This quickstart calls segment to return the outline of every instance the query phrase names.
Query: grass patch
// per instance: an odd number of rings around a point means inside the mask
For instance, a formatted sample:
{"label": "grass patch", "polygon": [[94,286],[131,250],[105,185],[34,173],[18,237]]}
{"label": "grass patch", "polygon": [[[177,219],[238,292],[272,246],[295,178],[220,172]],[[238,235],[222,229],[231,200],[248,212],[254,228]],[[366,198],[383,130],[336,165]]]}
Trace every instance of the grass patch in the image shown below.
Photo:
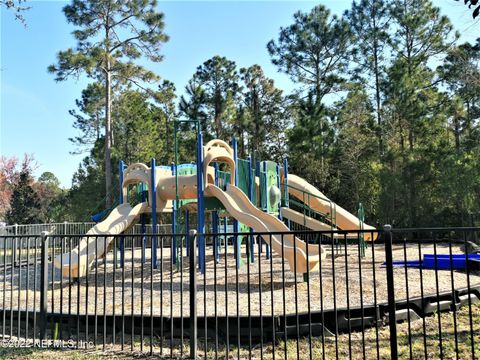
{"label": "grass patch", "polygon": [[[425,351],[429,358],[440,358],[440,337],[443,357],[449,359],[458,358],[462,359],[473,358],[471,340],[469,309],[468,304],[457,311],[456,315],[452,312],[438,314],[425,318],[425,338],[424,334],[424,319],[412,320],[409,327],[408,323],[397,324],[399,358],[425,359]],[[265,344],[262,351],[259,344],[255,345],[251,349],[240,347],[240,358],[245,359],[251,357],[255,359],[284,359],[286,353],[288,358],[294,359],[298,358],[305,359],[311,358],[316,359],[321,359],[325,351],[325,359],[331,359],[337,356],[341,359],[348,359],[351,353],[353,359],[360,359],[364,357],[368,359],[377,357],[377,351],[380,358],[385,359],[390,358],[389,326],[378,327],[378,346],[376,328],[371,328],[365,331],[364,336],[359,332],[350,334],[351,345],[349,348],[349,334],[341,334],[336,338],[326,338],[324,345],[320,338],[312,338],[311,343],[308,338],[301,338],[297,345],[296,340],[280,341],[273,346],[270,342]],[[76,359],[80,360],[108,358],[126,359],[131,358],[159,358],[160,352],[160,341],[158,337],[154,338],[154,357],[149,356],[150,345],[148,336],[144,341],[143,355],[140,351],[140,337],[135,337],[134,342],[134,352],[130,352],[130,344],[125,346],[125,350],[121,351],[119,346],[112,347],[108,344],[106,351],[102,352],[102,346],[88,350],[62,350],[30,348],[0,348],[0,359],[55,359],[59,356],[63,359]],[[480,356],[480,304],[474,304],[472,308],[472,315],[474,346],[474,353]],[[160,358],[170,359],[170,342],[167,338],[163,343],[163,354]],[[172,349],[173,358],[180,358],[180,342],[175,339]],[[209,341],[207,348],[207,358],[215,358],[214,341]],[[226,346],[220,342],[218,349],[218,358],[226,360]],[[186,359],[189,353],[188,340],[186,337],[182,352]],[[229,358],[237,358],[238,351],[237,347],[230,347]],[[199,338],[199,357],[204,358],[204,345]],[[457,335],[457,340],[455,340],[455,327]],[[438,330],[441,323],[441,334]],[[456,320],[456,328],[454,322],[454,315]]]}

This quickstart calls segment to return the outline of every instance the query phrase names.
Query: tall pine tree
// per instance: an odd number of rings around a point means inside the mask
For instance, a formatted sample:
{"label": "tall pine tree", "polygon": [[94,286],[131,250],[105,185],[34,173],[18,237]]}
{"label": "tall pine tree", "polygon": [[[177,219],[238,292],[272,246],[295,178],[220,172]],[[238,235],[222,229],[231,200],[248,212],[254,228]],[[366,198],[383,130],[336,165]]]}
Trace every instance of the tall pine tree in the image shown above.
{"label": "tall pine tree", "polygon": [[377,124],[376,134],[378,139],[378,146],[380,157],[383,153],[383,126],[381,110],[385,84],[385,74],[386,64],[388,57],[388,45],[391,41],[390,26],[390,22],[391,14],[389,10],[388,2],[384,0],[361,0],[359,1],[353,1],[351,10],[347,11],[346,15],[348,19],[354,35],[353,48],[353,58],[355,62],[354,76],[354,80],[358,80],[367,85],[368,93],[372,93],[374,99]]}
{"label": "tall pine tree", "polygon": [[143,83],[158,79],[157,75],[135,62],[143,58],[159,63],[162,59],[160,53],[161,45],[169,39],[164,32],[164,16],[156,10],[157,0],[73,0],[71,4],[64,7],[63,11],[68,21],[77,28],[72,32],[77,42],[77,46],[58,53],[57,57],[58,63],[54,65],[49,66],[48,70],[56,75],[56,81],[62,81],[74,76],[78,77],[82,73],[95,80],[101,82],[105,90],[105,131],[104,138],[105,142],[104,151],[106,202],[109,207],[111,202],[112,171],[111,152],[113,136],[112,129],[112,91],[122,84],[132,84],[139,85]]}

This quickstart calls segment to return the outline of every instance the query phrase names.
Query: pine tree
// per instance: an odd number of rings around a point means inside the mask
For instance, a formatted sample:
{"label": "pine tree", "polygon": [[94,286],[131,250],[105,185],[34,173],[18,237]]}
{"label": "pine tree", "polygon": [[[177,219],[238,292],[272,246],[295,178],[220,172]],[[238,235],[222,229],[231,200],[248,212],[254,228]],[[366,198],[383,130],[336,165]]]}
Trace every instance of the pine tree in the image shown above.
{"label": "pine tree", "polygon": [[20,175],[18,183],[14,186],[10,204],[10,209],[6,215],[6,222],[9,224],[32,224],[40,222],[40,210],[41,208],[39,198],[31,186],[32,180],[30,173],[27,169],[23,169]]}
{"label": "pine tree", "polygon": [[192,115],[203,115],[203,111],[208,116],[207,129],[211,134],[217,138],[225,138],[232,135],[231,128],[235,115],[235,105],[239,92],[238,75],[235,62],[231,61],[224,57],[215,56],[198,67],[189,85],[190,89],[192,90],[190,99],[189,106],[182,105],[183,111],[193,111]]}
{"label": "pine tree", "polygon": [[321,189],[325,190],[329,177],[329,155],[334,138],[333,133],[333,129],[331,125],[329,109],[324,105],[315,100],[315,95],[311,93],[304,99],[294,98],[293,104],[291,105],[294,119],[294,126],[287,130],[288,147],[290,163],[294,172],[300,173],[304,174],[305,178]]}
{"label": "pine tree", "polygon": [[440,78],[448,88],[450,96],[456,97],[464,103],[464,116],[457,118],[458,122],[458,142],[460,143],[460,134],[463,139],[461,142],[470,149],[479,144],[474,124],[480,113],[479,101],[480,99],[480,85],[478,79],[480,79],[480,53],[479,42],[473,47],[469,42],[461,45],[450,48],[443,64],[438,69]]}
{"label": "pine tree", "polygon": [[380,187],[378,154],[376,146],[376,132],[374,107],[366,90],[362,85],[353,85],[344,100],[336,104],[332,110],[335,114],[333,124],[335,136],[331,165],[331,173],[333,186],[330,195],[335,201],[353,212],[357,211],[360,202],[364,205],[366,213],[371,218],[378,218],[379,212],[377,201]]}
{"label": "pine tree", "polygon": [[384,0],[360,0],[359,2],[353,1],[351,10],[345,12],[348,19],[354,35],[353,48],[353,58],[356,64],[354,74],[354,79],[358,80],[367,85],[373,94],[377,121],[377,130],[378,146],[380,157],[383,153],[383,128],[382,115],[381,111],[383,98],[388,45],[391,41],[390,26],[391,15],[389,9],[388,2]]}
{"label": "pine tree", "polygon": [[44,223],[65,221],[67,220],[65,215],[66,209],[65,201],[66,191],[60,188],[60,183],[57,177],[52,173],[47,171],[41,174],[37,181],[32,184],[32,187],[37,195],[38,196],[40,208],[39,215],[40,222]]}
{"label": "pine tree", "polygon": [[25,5],[26,0],[0,0],[0,7],[3,7],[2,6],[8,10],[12,10],[15,15],[15,19],[17,20],[24,25],[26,25],[26,23],[25,19],[23,15],[24,12],[30,9],[30,7]]}
{"label": "pine tree", "polygon": [[388,72],[389,84],[387,91],[387,102],[392,112],[389,126],[394,127],[397,131],[398,150],[402,161],[402,170],[401,177],[404,182],[404,189],[396,189],[406,194],[404,207],[406,211],[403,217],[406,225],[413,226],[417,225],[419,220],[417,215],[420,210],[419,182],[427,178],[424,173],[426,156],[419,155],[433,145],[431,141],[438,135],[444,120],[441,115],[442,97],[436,87],[435,74],[429,67],[429,61],[437,55],[444,54],[456,39],[452,25],[447,17],[440,15],[440,10],[432,5],[431,1],[415,0],[404,0],[395,3],[392,9],[392,18],[397,31],[393,43],[393,48],[395,60]]}
{"label": "pine tree", "polygon": [[96,81],[101,82],[105,90],[105,130],[104,141],[105,187],[107,195],[107,206],[111,204],[110,194],[112,182],[112,173],[111,152],[113,136],[112,129],[112,91],[124,84],[143,86],[141,83],[159,79],[156,75],[142,66],[133,62],[145,58],[154,62],[159,62],[163,59],[160,53],[161,45],[169,39],[163,31],[164,27],[163,14],[156,11],[157,0],[122,0],[118,1],[106,0],[72,0],[71,4],[64,7],[63,10],[68,22],[77,27],[73,32],[78,47],[59,52],[57,56],[58,64],[49,66],[49,72],[54,73],[57,81],[63,81],[73,76],[77,77],[83,73]]}
{"label": "pine tree", "polygon": [[276,156],[280,158],[283,152],[282,147],[285,143],[285,139],[281,137],[287,128],[288,120],[288,111],[282,91],[275,86],[274,81],[265,75],[262,68],[258,65],[253,65],[248,68],[244,68],[240,69],[240,75],[243,86],[242,101],[241,114],[238,128],[241,139],[247,136],[250,153],[259,159],[264,158],[268,155],[273,158]]}
{"label": "pine tree", "polygon": [[334,15],[324,6],[318,5],[309,13],[298,12],[294,14],[294,23],[286,28],[281,27],[278,41],[271,40],[266,46],[272,59],[272,63],[277,66],[279,70],[289,75],[295,83],[302,84],[315,95],[315,101],[320,103],[324,96],[341,89],[348,63],[351,34],[348,22]]}
{"label": "pine tree", "polygon": [[102,128],[104,125],[105,116],[104,109],[105,111],[104,97],[105,91],[102,85],[97,82],[95,82],[88,85],[87,88],[82,91],[81,99],[76,99],[76,105],[80,113],[75,110],[70,110],[69,114],[73,116],[75,120],[73,127],[80,131],[80,135],[69,139],[77,147],[74,153],[79,154],[90,150],[90,147],[103,136]]}

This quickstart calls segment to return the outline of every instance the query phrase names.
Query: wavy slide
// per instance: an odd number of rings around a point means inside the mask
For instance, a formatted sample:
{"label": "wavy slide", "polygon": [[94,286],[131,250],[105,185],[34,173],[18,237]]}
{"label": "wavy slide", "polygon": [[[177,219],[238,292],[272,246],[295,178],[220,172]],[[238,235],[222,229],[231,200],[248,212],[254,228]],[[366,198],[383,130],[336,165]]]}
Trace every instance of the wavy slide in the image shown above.
{"label": "wavy slide", "polygon": [[54,258],[54,263],[56,268],[61,270],[63,276],[66,277],[78,278],[86,275],[88,269],[96,258],[100,258],[107,251],[110,244],[114,237],[104,235],[117,235],[122,233],[135,224],[138,217],[148,209],[148,203],[144,202],[139,204],[132,208],[129,204],[125,203],[118,206],[113,210],[105,220],[97,224],[87,232],[87,236],[81,239],[78,246],[70,252],[60,254]]}
{"label": "wavy slide", "polygon": [[[288,227],[279,219],[258,209],[239,188],[228,184],[226,192],[214,185],[209,184],[205,189],[206,195],[215,197],[222,202],[226,209],[232,217],[252,228],[257,232],[274,233],[285,232],[289,231]],[[320,256],[325,259],[325,250],[317,245],[308,245],[304,242],[290,234],[283,235],[283,251],[282,248],[282,236],[278,234],[273,234],[270,236],[264,236],[264,240],[271,245],[272,249],[277,253],[284,256],[287,260],[292,272],[303,273],[316,270],[318,267]],[[308,247],[308,257],[307,254],[307,245]]]}

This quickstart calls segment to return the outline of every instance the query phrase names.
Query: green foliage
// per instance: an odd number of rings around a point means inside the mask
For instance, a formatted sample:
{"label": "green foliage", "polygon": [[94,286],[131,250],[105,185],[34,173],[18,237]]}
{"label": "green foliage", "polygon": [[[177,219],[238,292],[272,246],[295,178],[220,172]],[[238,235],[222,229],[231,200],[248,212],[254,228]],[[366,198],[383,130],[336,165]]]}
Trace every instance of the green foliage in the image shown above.
{"label": "green foliage", "polygon": [[[472,17],[475,19],[480,13],[480,5],[478,5],[478,0],[464,0],[464,3],[469,6],[467,7],[470,9],[473,7]],[[455,0],[458,1],[460,0]]]}
{"label": "green foliage", "polygon": [[13,187],[13,191],[10,203],[10,210],[7,212],[5,217],[7,224],[32,224],[40,222],[40,212],[41,208],[40,201],[36,193],[31,186],[33,180],[31,175],[29,169],[23,169],[20,174],[18,183]]}
{"label": "green foliage", "polygon": [[75,221],[90,221],[90,216],[105,209],[104,202],[105,197],[104,178],[103,167],[97,163],[93,157],[86,157],[79,166],[78,170],[74,175],[72,181],[72,186],[68,194],[66,201],[68,208],[68,220]]}
{"label": "green foliage", "polygon": [[62,81],[72,76],[78,76],[84,72],[90,77],[97,79],[103,79],[106,72],[111,72],[117,81],[122,82],[139,80],[146,81],[157,78],[156,74],[132,62],[144,56],[151,61],[158,62],[162,60],[160,53],[162,43],[166,42],[168,38],[163,31],[164,27],[163,14],[156,11],[157,1],[153,0],[116,1],[102,0],[74,0],[63,8],[67,21],[76,27],[72,34],[77,42],[77,47],[58,52],[58,64],[49,66],[49,71],[55,74],[57,81]]}
{"label": "green foliage", "polygon": [[149,160],[165,150],[162,146],[166,143],[158,141],[161,131],[165,134],[165,122],[157,120],[160,115],[158,109],[152,106],[147,102],[148,96],[137,91],[126,91],[120,95],[113,105],[113,115],[117,120],[114,129],[116,135],[114,143],[114,158],[122,159],[128,164],[139,162],[148,163]]}
{"label": "green foliage", "polygon": [[282,91],[275,86],[274,81],[265,75],[262,68],[258,65],[254,65],[247,68],[240,68],[240,75],[243,86],[242,100],[239,113],[242,114],[237,118],[236,127],[236,132],[241,140],[241,156],[246,156],[246,150],[245,141],[248,145],[249,153],[253,155],[255,159],[264,159],[281,160],[285,155],[286,151],[285,144],[285,131],[289,122],[290,112]]}
{"label": "green foliage", "polygon": [[333,130],[329,121],[328,114],[328,110],[325,106],[314,99],[314,95],[311,92],[306,99],[296,99],[294,109],[293,107],[295,120],[294,127],[288,130],[287,135],[288,139],[289,161],[292,171],[302,175],[314,185],[321,189],[325,189],[329,177],[328,172],[329,163],[326,160],[327,154],[333,141]]}
{"label": "green foliage", "polygon": [[32,186],[38,197],[40,206],[39,215],[40,222],[44,223],[55,222],[60,222],[64,221],[66,214],[66,208],[65,203],[67,192],[60,188],[60,182],[52,172],[44,172]]}
{"label": "green foliage", "polygon": [[[200,120],[204,120],[204,124],[205,134],[212,134],[217,138],[227,138],[231,133],[231,129],[235,116],[235,102],[239,93],[238,75],[235,62],[231,61],[224,57],[215,56],[198,67],[193,77],[190,81],[187,87],[187,93],[189,94],[190,100],[183,98],[180,103],[180,110],[192,119]],[[191,116],[200,116],[200,119],[198,117],[194,118]]]}
{"label": "green foliage", "polygon": [[273,64],[277,65],[279,70],[288,74],[293,81],[304,85],[314,93],[317,101],[321,101],[324,96],[341,89],[347,68],[348,50],[351,39],[351,32],[347,21],[331,14],[329,10],[323,5],[318,5],[309,13],[298,12],[294,14],[294,23],[286,28],[281,28],[278,40],[268,42],[267,48],[272,58]]}
{"label": "green foliage", "polygon": [[[77,43],[76,47],[61,51],[57,55],[57,63],[49,66],[48,71],[56,75],[56,81],[64,81],[71,77],[78,77],[83,74],[100,83],[104,90],[105,121],[104,142],[104,164],[106,193],[110,194],[113,178],[111,156],[113,142],[112,109],[113,95],[118,91],[126,86],[136,86],[144,88],[143,84],[154,81],[159,79],[158,75],[135,62],[145,59],[155,62],[159,62],[163,59],[160,54],[161,46],[168,40],[168,36],[164,33],[164,15],[156,11],[157,0],[123,0],[119,1],[101,0],[72,0],[71,4],[64,6],[63,11],[68,22],[76,27],[72,33]],[[111,203],[111,198],[107,195],[106,202],[108,208]],[[82,120],[77,117],[77,122]],[[100,119],[96,118],[97,124]]]}
{"label": "green foliage", "polygon": [[[410,0],[399,2],[376,0],[353,1],[351,10],[346,12],[345,19],[332,19],[331,25],[348,20],[351,30],[344,28],[345,39],[353,38],[349,60],[338,58],[343,67],[331,84],[323,83],[320,91],[315,86],[315,42],[324,44],[329,54],[334,54],[339,43],[329,44],[328,31],[312,32],[311,24],[324,24],[328,11],[322,7],[317,7],[309,14],[296,14],[294,23],[290,27],[281,29],[278,42],[270,42],[268,46],[274,64],[293,79],[306,87],[309,93],[306,97],[292,96],[294,127],[287,131],[290,171],[300,174],[316,185],[335,201],[355,212],[359,202],[364,203],[368,221],[388,223],[405,226],[463,225],[468,212],[479,211],[478,128],[476,121],[478,117],[478,46],[466,45],[451,47],[458,37],[447,17],[441,15],[430,1]],[[346,90],[345,96],[333,105],[323,97],[337,89]],[[447,55],[443,64],[436,70],[430,65],[442,55]],[[347,75],[346,65],[353,71]],[[308,35],[316,33],[317,39]],[[338,37],[343,33],[337,29]],[[344,43],[348,49],[349,40]]]}
{"label": "green foliage", "polygon": [[[113,103],[112,114],[115,118],[114,129],[115,136],[112,149],[112,159],[116,164],[121,159],[130,164],[137,162],[149,163],[151,158],[156,158],[159,163],[168,164],[173,160],[172,122],[175,115],[175,90],[172,83],[166,81],[160,85],[157,92],[150,94],[136,90],[127,90],[120,93]],[[92,214],[105,209],[103,203],[107,194],[103,189],[104,178],[103,135],[94,144],[90,150],[90,154],[85,158],[75,174],[67,200],[70,205],[68,209],[68,218],[77,221],[84,221],[89,219]],[[118,186],[115,182],[109,195],[112,199],[116,199],[118,192]],[[118,178],[118,169],[114,166],[113,171],[114,178]]]}
{"label": "green foliage", "polygon": [[[157,75],[133,63],[142,56],[154,61],[161,61],[160,46],[167,39],[163,32],[163,17],[153,10],[154,1],[140,0],[111,3],[110,27],[120,26],[122,35],[130,33],[124,40],[103,33],[105,23],[93,11],[106,11],[107,0],[74,1],[64,9],[68,20],[77,27],[74,34],[78,47],[58,53],[58,64],[50,68],[60,80],[83,73],[94,79],[77,102],[78,110],[72,111],[79,134],[73,141],[80,151],[90,151],[75,174],[72,187],[66,198],[50,174],[41,177],[35,186],[47,193],[69,205],[65,219],[86,220],[92,214],[106,208],[101,205],[108,192],[115,198],[118,190],[114,187],[105,189],[110,163],[122,159],[129,163],[140,161],[146,163],[154,156],[160,164],[168,164],[174,159],[173,144],[174,121],[180,117],[200,121],[205,141],[217,137],[228,141],[233,135],[239,140],[239,157],[251,155],[257,160],[289,158],[290,172],[304,177],[340,205],[355,213],[360,202],[364,204],[367,223],[391,223],[397,226],[465,225],[468,213],[480,211],[480,128],[479,45],[455,44],[457,36],[450,21],[428,0],[356,0],[343,16],[332,15],[326,7],[320,5],[305,13],[295,13],[291,24],[281,28],[277,38],[266,44],[272,63],[297,84],[293,94],[284,94],[257,64],[238,69],[235,61],[216,55],[198,66],[177,104],[175,85],[165,80],[155,91],[143,88],[143,81],[158,79]],[[178,127],[179,162],[195,161],[195,132],[192,124],[180,123]],[[144,51],[133,42],[146,40],[151,51]],[[41,206],[55,215],[55,202]],[[137,32],[131,28],[130,19],[135,19]],[[110,173],[115,176],[118,169],[114,166]]]}
{"label": "green foliage", "polygon": [[331,194],[339,204],[352,210],[356,208],[361,201],[369,214],[376,215],[377,207],[377,199],[380,191],[379,172],[380,163],[377,159],[375,131],[375,123],[373,107],[364,88],[360,86],[353,88],[347,95],[343,102],[336,104],[334,126],[336,135],[331,164],[332,179]]}
{"label": "green foliage", "polygon": [[350,10],[345,13],[351,27],[354,38],[352,49],[352,54],[354,62],[354,70],[352,76],[352,80],[364,84],[372,89],[368,94],[374,100],[377,124],[375,132],[378,139],[378,143],[379,155],[382,156],[384,152],[384,141],[382,113],[382,101],[385,91],[385,80],[389,46],[392,42],[390,4],[384,0],[362,0],[358,2],[354,1]]}
{"label": "green foliage", "polygon": [[[199,120],[206,141],[215,138],[228,139],[234,135],[239,141],[239,156],[245,158],[250,154],[259,159],[268,157],[280,160],[285,154],[286,149],[284,132],[289,121],[289,110],[281,90],[275,87],[274,81],[266,76],[259,65],[253,65],[247,68],[242,68],[238,71],[234,62],[223,57],[216,56],[200,65],[186,87],[186,96],[181,97],[179,105],[181,114],[192,120]],[[181,133],[180,146],[192,146],[192,133],[185,133],[192,125],[183,125],[179,128]],[[189,153],[195,153],[192,147]]]}
{"label": "green foliage", "polygon": [[70,110],[69,112],[75,119],[73,127],[81,132],[80,136],[68,139],[79,148],[74,152],[79,153],[90,150],[89,147],[101,138],[105,117],[104,113],[105,107],[105,101],[104,96],[105,90],[101,83],[95,82],[87,85],[87,88],[82,91],[81,99],[76,99],[76,105],[81,113],[77,113],[76,110]]}
{"label": "green foliage", "polygon": [[15,19],[19,21],[21,23],[26,26],[26,22],[23,13],[29,9],[31,8],[28,6],[24,6],[25,1],[27,0],[0,0],[0,7],[2,6],[8,10],[12,10],[15,15]]}

